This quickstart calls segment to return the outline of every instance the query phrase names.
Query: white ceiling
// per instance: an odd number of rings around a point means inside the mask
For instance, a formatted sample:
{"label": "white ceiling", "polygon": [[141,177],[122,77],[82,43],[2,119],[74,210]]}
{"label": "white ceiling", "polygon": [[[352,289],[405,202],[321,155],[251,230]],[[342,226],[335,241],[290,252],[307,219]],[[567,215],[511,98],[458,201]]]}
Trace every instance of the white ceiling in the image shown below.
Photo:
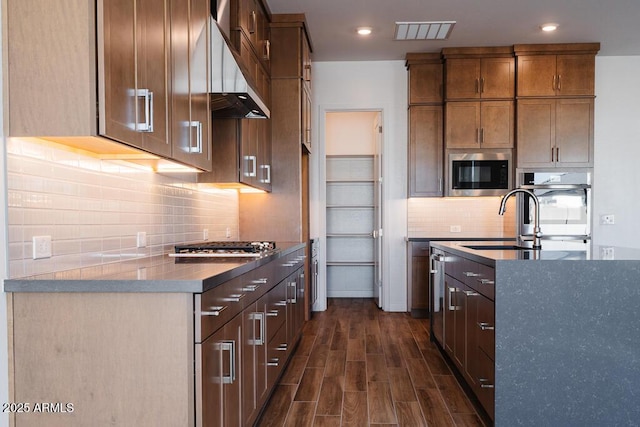
{"label": "white ceiling", "polygon": [[[402,60],[407,52],[434,52],[446,47],[485,46],[505,46],[524,43],[554,43],[601,42],[600,55],[640,55],[640,0],[357,0],[266,0],[272,13],[305,13],[313,47],[313,61]],[[441,21],[457,21],[448,41],[393,41],[395,21]],[[554,34],[541,33],[539,25],[552,21],[561,25]],[[371,26],[374,33],[366,39],[356,35],[355,30],[359,26]]]}

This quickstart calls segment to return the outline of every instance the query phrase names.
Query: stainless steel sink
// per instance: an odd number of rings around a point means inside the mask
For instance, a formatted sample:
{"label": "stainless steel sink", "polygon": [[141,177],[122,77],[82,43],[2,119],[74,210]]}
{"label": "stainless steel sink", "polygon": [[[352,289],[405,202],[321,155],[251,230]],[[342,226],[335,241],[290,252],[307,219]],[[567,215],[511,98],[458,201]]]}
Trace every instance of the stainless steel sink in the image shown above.
{"label": "stainless steel sink", "polygon": [[475,250],[531,250],[531,248],[514,245],[501,245],[495,244],[497,245],[468,245],[463,247]]}

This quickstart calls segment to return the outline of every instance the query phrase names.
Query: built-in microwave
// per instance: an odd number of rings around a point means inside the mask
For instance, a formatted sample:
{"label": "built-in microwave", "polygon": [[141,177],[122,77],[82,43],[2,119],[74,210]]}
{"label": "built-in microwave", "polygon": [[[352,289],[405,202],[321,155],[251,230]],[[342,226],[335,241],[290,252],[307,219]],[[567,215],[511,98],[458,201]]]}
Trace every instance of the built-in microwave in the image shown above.
{"label": "built-in microwave", "polygon": [[497,196],[506,194],[512,188],[512,158],[511,151],[504,151],[500,152],[480,152],[468,153],[450,152],[448,156],[447,181],[447,196]]}

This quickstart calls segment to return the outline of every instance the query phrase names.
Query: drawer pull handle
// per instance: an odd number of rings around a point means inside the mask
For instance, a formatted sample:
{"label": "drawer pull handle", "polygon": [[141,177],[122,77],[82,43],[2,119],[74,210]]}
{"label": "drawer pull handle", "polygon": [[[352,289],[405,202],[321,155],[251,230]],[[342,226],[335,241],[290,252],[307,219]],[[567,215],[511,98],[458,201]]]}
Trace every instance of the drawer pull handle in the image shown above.
{"label": "drawer pull handle", "polygon": [[279,366],[279,358],[272,358],[271,360],[270,358],[266,365],[269,366],[275,367]]}
{"label": "drawer pull handle", "polygon": [[274,304],[276,306],[286,306],[287,304],[287,300],[282,300]]}
{"label": "drawer pull handle", "polygon": [[480,388],[494,388],[494,384],[491,383],[489,379],[481,378],[479,378],[478,381],[480,385]]}
{"label": "drawer pull handle", "polygon": [[466,291],[463,291],[466,296],[469,297],[478,296],[479,294],[477,292],[465,290]]}
{"label": "drawer pull handle", "polygon": [[481,275],[478,273],[476,273],[468,271],[469,272],[463,272],[463,274],[467,277],[477,277]]}
{"label": "drawer pull handle", "polygon": [[203,316],[219,316],[226,308],[227,310],[227,306],[212,306],[214,307],[210,307],[210,311],[202,311],[201,314]]}
{"label": "drawer pull handle", "polygon": [[482,331],[493,330],[496,328],[489,323],[483,322],[479,322],[478,325],[479,327]]}
{"label": "drawer pull handle", "polygon": [[251,284],[244,287],[242,288],[243,292],[253,292],[257,290],[260,286],[261,285],[255,284]]}
{"label": "drawer pull handle", "polygon": [[233,294],[228,297],[224,299],[224,301],[231,302],[241,302],[239,301],[247,295],[245,294]]}
{"label": "drawer pull handle", "polygon": [[287,351],[288,345],[286,343],[282,343],[284,344],[280,344],[277,348],[276,346],[275,350],[280,351]]}
{"label": "drawer pull handle", "polygon": [[495,283],[495,281],[489,279],[483,278],[481,279],[477,279],[477,280],[480,284],[487,285],[494,285]]}
{"label": "drawer pull handle", "polygon": [[284,267],[292,267],[296,265],[296,263],[288,262],[290,263],[285,263],[281,265]]}
{"label": "drawer pull handle", "polygon": [[272,310],[266,313],[267,318],[268,317],[278,317],[279,313],[279,310]]}

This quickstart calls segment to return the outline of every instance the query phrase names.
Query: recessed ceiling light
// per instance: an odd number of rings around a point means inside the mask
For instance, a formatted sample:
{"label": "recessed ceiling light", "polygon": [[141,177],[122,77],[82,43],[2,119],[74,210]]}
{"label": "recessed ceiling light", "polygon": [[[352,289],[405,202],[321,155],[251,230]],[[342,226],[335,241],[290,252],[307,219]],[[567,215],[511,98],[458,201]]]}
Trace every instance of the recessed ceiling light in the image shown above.
{"label": "recessed ceiling light", "polygon": [[357,33],[360,35],[370,35],[372,32],[372,28],[370,27],[358,27],[357,29]]}
{"label": "recessed ceiling light", "polygon": [[550,32],[554,31],[558,28],[558,24],[554,23],[547,23],[540,26],[541,30],[546,32]]}

